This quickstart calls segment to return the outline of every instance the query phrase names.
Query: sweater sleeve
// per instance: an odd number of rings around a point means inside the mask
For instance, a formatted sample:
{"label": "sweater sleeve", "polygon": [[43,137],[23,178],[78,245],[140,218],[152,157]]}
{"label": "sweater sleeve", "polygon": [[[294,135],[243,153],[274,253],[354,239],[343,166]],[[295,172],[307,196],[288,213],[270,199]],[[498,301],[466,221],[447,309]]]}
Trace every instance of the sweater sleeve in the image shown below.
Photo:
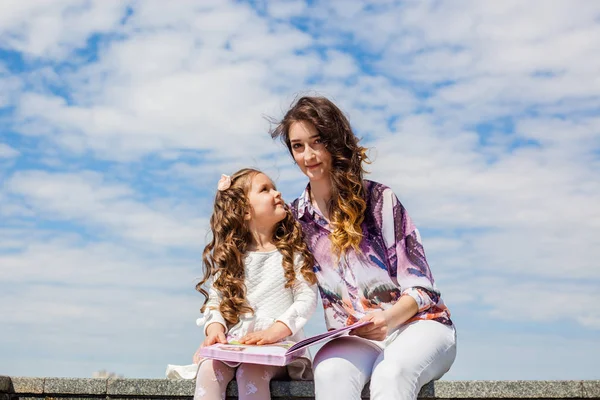
{"label": "sweater sleeve", "polygon": [[207,327],[212,323],[216,322],[221,324],[225,329],[225,333],[227,333],[227,324],[225,320],[221,314],[219,310],[220,303],[222,298],[220,294],[212,285],[212,280],[208,290],[209,294],[209,298],[205,308],[204,314],[202,318],[198,319],[197,324],[203,326],[205,336],[207,332]]}
{"label": "sweater sleeve", "polygon": [[292,332],[294,336],[308,321],[316,309],[317,301],[317,285],[311,285],[306,281],[300,271],[302,263],[302,258],[297,255],[295,262],[295,267],[296,279],[292,288],[294,301],[290,307],[281,315],[276,320],[285,324]]}
{"label": "sweater sleeve", "polygon": [[412,297],[416,302],[420,312],[427,310],[434,304],[439,295],[427,261],[419,232],[406,211],[391,189],[387,188],[382,194],[381,220],[383,237],[387,248],[390,264],[402,291],[402,296],[407,295]]}

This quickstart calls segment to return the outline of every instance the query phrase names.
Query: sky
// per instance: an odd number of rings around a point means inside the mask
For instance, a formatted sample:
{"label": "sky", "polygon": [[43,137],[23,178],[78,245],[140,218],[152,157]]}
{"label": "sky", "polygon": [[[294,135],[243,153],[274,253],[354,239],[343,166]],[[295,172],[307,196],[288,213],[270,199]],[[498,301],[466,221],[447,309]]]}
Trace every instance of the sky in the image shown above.
{"label": "sky", "polygon": [[[420,230],[430,267],[458,330],[457,361],[443,379],[600,379],[600,152],[600,2],[583,0],[467,1],[203,1],[2,0],[0,14],[0,375],[87,377],[102,369],[129,377],[163,378],[167,364],[187,364],[204,336],[195,324],[203,298],[194,288],[202,274],[201,253],[208,237],[208,222],[219,176],[249,166],[263,169],[275,182],[288,202],[300,195],[307,182],[282,145],[269,137],[270,119],[280,119],[298,95],[326,95],[344,111],[373,161],[368,178],[391,186]],[[325,329],[319,308],[304,330],[309,336]]]}

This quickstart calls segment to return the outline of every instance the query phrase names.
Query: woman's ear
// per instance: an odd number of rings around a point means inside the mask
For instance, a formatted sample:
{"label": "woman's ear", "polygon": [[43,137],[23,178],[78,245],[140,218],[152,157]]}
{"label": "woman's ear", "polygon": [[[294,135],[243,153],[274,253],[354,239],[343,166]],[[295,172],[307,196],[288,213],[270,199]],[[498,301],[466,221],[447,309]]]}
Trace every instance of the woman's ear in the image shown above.
{"label": "woman's ear", "polygon": [[251,210],[247,210],[246,212],[245,210],[244,216],[244,220],[247,221],[251,220],[252,216],[251,218]]}

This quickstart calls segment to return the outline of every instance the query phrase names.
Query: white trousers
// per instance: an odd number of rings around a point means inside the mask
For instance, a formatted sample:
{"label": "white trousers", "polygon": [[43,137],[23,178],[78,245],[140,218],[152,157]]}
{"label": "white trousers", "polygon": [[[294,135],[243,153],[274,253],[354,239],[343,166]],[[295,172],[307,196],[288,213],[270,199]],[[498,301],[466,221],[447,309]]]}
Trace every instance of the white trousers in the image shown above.
{"label": "white trousers", "polygon": [[429,382],[440,378],[449,370],[456,356],[456,334],[455,329],[435,321],[419,320],[399,328],[397,337],[382,350],[363,339],[351,336],[334,339],[323,346],[314,358],[315,400],[343,399],[348,400],[359,400],[364,386],[370,380],[370,400],[415,400],[422,386]]}

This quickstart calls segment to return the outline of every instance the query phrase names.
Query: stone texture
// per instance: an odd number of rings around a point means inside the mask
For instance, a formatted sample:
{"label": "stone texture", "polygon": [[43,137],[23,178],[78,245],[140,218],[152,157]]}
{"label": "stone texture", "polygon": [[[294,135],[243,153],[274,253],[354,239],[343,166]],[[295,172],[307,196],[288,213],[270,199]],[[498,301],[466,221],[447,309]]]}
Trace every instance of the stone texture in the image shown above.
{"label": "stone texture", "polygon": [[6,376],[0,376],[0,393],[8,393],[11,386],[11,381],[10,377]]}
{"label": "stone texture", "polygon": [[512,399],[527,398],[559,398],[563,399],[570,398],[582,398],[581,381],[440,381],[434,382],[433,393],[432,397],[439,398],[508,398]]}
{"label": "stone texture", "polygon": [[582,388],[583,396],[581,397],[588,398],[600,399],[600,380],[591,380],[587,381],[583,381],[582,384]]}
{"label": "stone texture", "polygon": [[59,395],[64,394],[74,394],[97,395],[105,395],[107,390],[107,379],[85,378],[46,378],[44,386],[44,394],[51,395],[55,394]]}
{"label": "stone texture", "polygon": [[12,392],[18,394],[42,394],[44,387],[44,378],[20,377],[11,377],[12,388]]}
{"label": "stone texture", "polygon": [[108,380],[107,389],[107,394],[112,397],[116,397],[121,395],[132,396],[163,396],[167,397],[176,396],[193,396],[195,381],[187,380],[146,379],[130,379],[116,378]]}
{"label": "stone texture", "polygon": [[271,392],[272,397],[281,398],[310,398],[314,397],[314,387],[312,381],[272,381],[270,386]]}
{"label": "stone texture", "polygon": [[[145,379],[126,379],[118,378],[108,379],[14,378],[0,377],[0,386],[5,392],[0,391],[0,400],[85,400],[191,400],[196,382],[187,380]],[[593,381],[438,381],[425,385],[419,395],[419,399],[508,399],[512,400],[525,399],[600,399],[600,380]],[[272,399],[283,400],[314,399],[313,383],[309,381],[273,381],[271,385]],[[237,382],[231,382],[227,390],[227,399],[237,399]],[[368,398],[368,386],[363,392],[363,398]]]}

